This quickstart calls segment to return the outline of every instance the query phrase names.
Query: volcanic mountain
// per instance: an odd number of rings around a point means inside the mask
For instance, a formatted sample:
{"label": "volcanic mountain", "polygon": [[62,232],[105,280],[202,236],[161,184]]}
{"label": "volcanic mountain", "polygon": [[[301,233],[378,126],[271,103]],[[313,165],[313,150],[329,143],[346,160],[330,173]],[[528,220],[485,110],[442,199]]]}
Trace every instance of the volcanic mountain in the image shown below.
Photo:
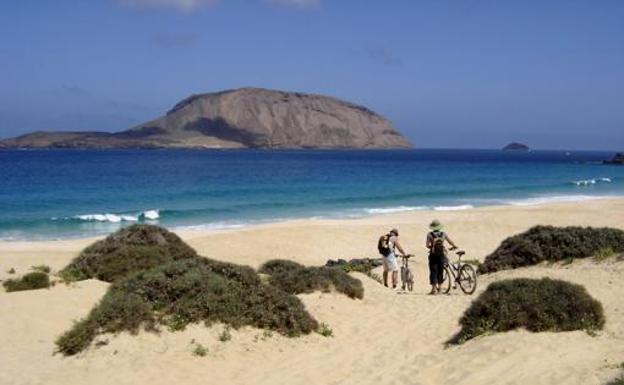
{"label": "volcanic mountain", "polygon": [[0,147],[15,148],[261,148],[270,149],[274,148],[373,149],[410,148],[410,144],[386,119],[365,107],[326,96],[253,88],[240,89],[194,95],[182,100],[163,116],[125,131],[113,133],[103,132],[36,132],[0,142]]}

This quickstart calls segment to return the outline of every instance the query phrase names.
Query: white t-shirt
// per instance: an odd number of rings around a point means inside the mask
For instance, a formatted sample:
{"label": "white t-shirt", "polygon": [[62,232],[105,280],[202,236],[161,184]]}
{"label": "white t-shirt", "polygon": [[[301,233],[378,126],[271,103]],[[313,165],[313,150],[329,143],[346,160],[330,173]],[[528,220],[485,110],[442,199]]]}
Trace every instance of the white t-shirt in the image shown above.
{"label": "white t-shirt", "polygon": [[391,252],[394,253],[397,240],[397,236],[393,234],[391,234],[388,240],[388,245]]}

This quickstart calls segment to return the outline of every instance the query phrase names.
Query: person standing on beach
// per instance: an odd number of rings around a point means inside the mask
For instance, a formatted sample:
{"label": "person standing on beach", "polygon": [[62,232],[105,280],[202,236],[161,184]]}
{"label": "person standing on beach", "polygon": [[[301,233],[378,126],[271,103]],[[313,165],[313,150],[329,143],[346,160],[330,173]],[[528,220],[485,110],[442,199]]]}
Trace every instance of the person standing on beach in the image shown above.
{"label": "person standing on beach", "polygon": [[451,250],[456,249],[456,245],[444,231],[442,231],[443,227],[441,223],[436,219],[431,222],[430,226],[431,232],[428,233],[426,241],[426,246],[429,250],[429,278],[431,287],[431,291],[429,294],[434,295],[440,293],[440,286],[443,282],[443,275],[444,267],[447,257],[447,252],[443,242],[447,241],[452,247]]}
{"label": "person standing on beach", "polygon": [[399,232],[395,227],[386,235],[382,236],[378,246],[380,253],[383,257],[383,265],[384,269],[383,274],[383,281],[385,286],[388,287],[388,275],[391,271],[392,287],[394,290],[397,286],[398,280],[398,271],[399,269],[395,253],[395,247],[402,255],[406,255],[398,240]]}

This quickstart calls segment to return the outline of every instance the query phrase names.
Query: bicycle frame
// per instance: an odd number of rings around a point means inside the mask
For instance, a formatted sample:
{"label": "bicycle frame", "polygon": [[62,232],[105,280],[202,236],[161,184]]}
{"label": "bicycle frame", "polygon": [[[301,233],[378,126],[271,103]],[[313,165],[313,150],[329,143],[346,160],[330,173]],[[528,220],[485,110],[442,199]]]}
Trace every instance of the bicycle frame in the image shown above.
{"label": "bicycle frame", "polygon": [[458,260],[456,264],[450,262],[448,257],[446,257],[446,259],[444,263],[444,267],[449,267],[448,271],[452,274],[454,287],[452,288],[455,288],[455,284],[459,281],[459,272],[462,266],[461,261],[461,259],[462,255],[458,255]]}
{"label": "bicycle frame", "polygon": [[473,267],[467,264],[463,264],[461,260],[462,256],[466,253],[463,250],[456,253],[458,257],[457,263],[450,262],[448,258],[445,259],[444,264],[444,270],[446,273],[448,281],[447,288],[444,292],[447,293],[451,290],[451,281],[453,290],[457,289],[457,285],[459,285],[462,291],[466,294],[473,294],[476,289],[477,281],[477,277]]}
{"label": "bicycle frame", "polygon": [[402,288],[403,290],[407,289],[411,292],[413,289],[414,277],[409,266],[409,259],[412,255],[406,256],[401,256],[402,260],[401,273]]}

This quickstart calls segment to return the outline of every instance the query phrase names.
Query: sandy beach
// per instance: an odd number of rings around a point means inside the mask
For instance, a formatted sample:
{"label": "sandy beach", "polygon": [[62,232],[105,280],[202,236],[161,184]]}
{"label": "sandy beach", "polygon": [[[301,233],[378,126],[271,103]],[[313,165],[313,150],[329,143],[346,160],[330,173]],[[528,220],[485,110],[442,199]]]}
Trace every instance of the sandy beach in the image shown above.
{"label": "sandy beach", "polygon": [[[0,384],[218,384],[455,384],[601,384],[617,373],[624,359],[624,264],[611,261],[597,263],[590,260],[577,261],[569,265],[543,265],[480,276],[476,295],[468,296],[455,292],[448,296],[427,296],[428,284],[424,243],[428,223],[434,218],[440,219],[453,240],[467,252],[467,257],[481,260],[498,246],[503,239],[538,224],[563,226],[572,225],[624,228],[624,199],[604,199],[579,202],[521,206],[496,206],[457,211],[417,211],[347,220],[299,220],[226,231],[186,231],[177,233],[203,256],[257,267],[268,259],[287,258],[309,265],[323,265],[327,259],[376,257],[376,238],[393,227],[399,228],[405,251],[415,254],[416,287],[413,293],[401,293],[385,288],[363,274],[353,273],[365,284],[364,300],[353,300],[335,293],[316,293],[299,296],[314,317],[332,328],[334,336],[328,339],[317,334],[291,339],[250,328],[232,331],[232,341],[219,342],[218,335],[224,327],[195,325],[181,332],[172,332],[108,335],[98,338],[103,346],[92,346],[84,353],[71,357],[54,354],[54,340],[77,320],[86,315],[106,291],[108,283],[90,280],[71,285],[58,284],[50,289],[0,294]],[[594,337],[582,332],[535,334],[520,330],[479,338],[457,347],[444,348],[443,343],[458,330],[458,319],[471,302],[490,282],[511,277],[553,277],[581,284],[603,305],[607,321],[604,330]],[[58,271],[95,239],[39,242],[0,242],[0,280],[9,278],[8,270],[14,268],[18,275],[28,272],[32,265],[45,264]],[[208,356],[198,358],[192,354],[192,340],[208,346]]]}

